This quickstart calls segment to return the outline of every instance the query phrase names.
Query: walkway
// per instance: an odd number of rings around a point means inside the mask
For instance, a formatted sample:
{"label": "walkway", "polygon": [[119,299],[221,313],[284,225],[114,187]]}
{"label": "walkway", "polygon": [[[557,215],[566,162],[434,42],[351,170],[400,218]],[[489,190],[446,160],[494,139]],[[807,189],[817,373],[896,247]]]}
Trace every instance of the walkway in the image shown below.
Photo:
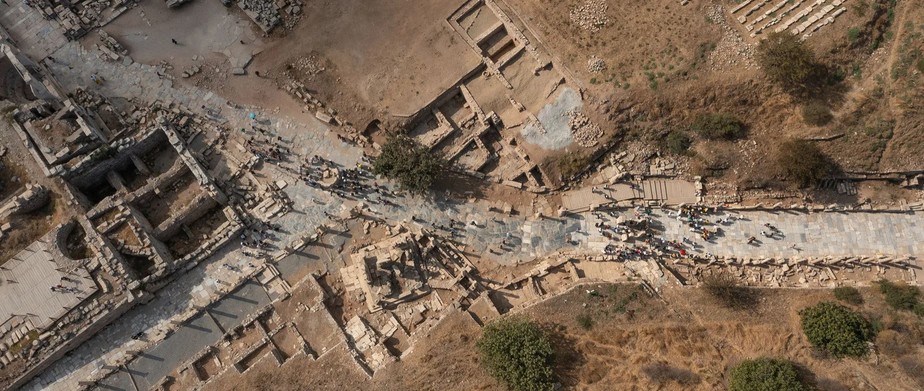
{"label": "walkway", "polygon": [[0,4],[0,24],[9,34],[19,49],[35,61],[39,61],[49,55],[62,46],[67,43],[60,26],[56,21],[46,20],[41,13],[25,4],[20,0],[5,0],[10,5]]}

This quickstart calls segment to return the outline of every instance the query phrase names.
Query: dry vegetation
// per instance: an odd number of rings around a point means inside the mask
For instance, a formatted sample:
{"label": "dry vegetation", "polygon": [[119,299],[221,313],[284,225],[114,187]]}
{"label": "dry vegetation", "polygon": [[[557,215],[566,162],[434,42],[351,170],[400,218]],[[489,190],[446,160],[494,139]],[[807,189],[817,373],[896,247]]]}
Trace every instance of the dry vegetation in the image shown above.
{"label": "dry vegetation", "polygon": [[[569,18],[569,12],[585,1],[509,0],[535,28],[540,36],[587,87],[592,104],[606,117],[605,126],[625,130],[626,139],[667,146],[667,151],[678,152],[678,136],[672,129],[684,129],[708,113],[725,113],[738,119],[747,127],[746,139],[737,141],[719,137],[695,137],[687,157],[699,174],[712,175],[725,182],[746,187],[792,184],[774,164],[773,155],[777,145],[789,139],[838,136],[831,141],[814,142],[846,172],[918,170],[924,167],[924,151],[915,139],[924,136],[924,89],[920,88],[924,74],[924,8],[921,1],[857,0],[835,23],[824,27],[806,41],[807,47],[831,78],[807,98],[792,93],[773,83],[757,65],[757,40],[749,38],[737,22],[715,6],[730,6],[731,2],[694,2],[682,7],[677,1],[655,1],[640,5],[619,0],[606,1],[605,25],[595,29],[583,29]],[[604,71],[588,66],[589,59],[607,64]],[[741,34],[740,43],[731,31]]]}
{"label": "dry vegetation", "polygon": [[[618,389],[707,390],[724,389],[727,385],[729,369],[744,360],[762,357],[788,359],[796,365],[804,381],[823,390],[912,389],[924,387],[924,377],[919,369],[924,361],[924,321],[910,313],[891,310],[877,288],[861,289],[864,305],[849,305],[870,320],[878,332],[873,353],[865,359],[832,359],[813,349],[802,332],[798,311],[820,302],[835,300],[833,290],[762,290],[758,303],[748,310],[731,309],[718,302],[705,290],[689,288],[672,288],[664,292],[663,300],[650,296],[636,285],[585,285],[528,309],[523,315],[540,323],[551,336],[556,352],[555,370],[559,381],[569,389],[603,390]],[[298,357],[287,362],[280,370],[273,366],[251,370],[243,381],[226,378],[211,389],[341,389],[347,387],[381,390],[402,389],[447,390],[503,390],[481,367],[476,346],[481,330],[467,314],[456,313],[445,320],[400,361],[391,365],[368,380],[353,365],[344,351],[334,350],[315,362]],[[593,321],[591,326],[582,323],[587,316]]]}

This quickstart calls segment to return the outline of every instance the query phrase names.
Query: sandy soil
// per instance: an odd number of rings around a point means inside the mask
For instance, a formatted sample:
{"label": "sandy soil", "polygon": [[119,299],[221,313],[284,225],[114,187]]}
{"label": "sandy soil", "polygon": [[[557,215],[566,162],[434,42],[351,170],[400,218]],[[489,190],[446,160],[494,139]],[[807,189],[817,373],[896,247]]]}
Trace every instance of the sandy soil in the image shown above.
{"label": "sandy soil", "polygon": [[[258,55],[269,46],[273,38],[268,38],[236,7],[227,8],[217,1],[194,1],[175,9],[168,9],[163,1],[147,0],[130,10],[108,25],[104,29],[129,50],[129,55],[135,61],[151,65],[167,64],[173,68],[169,70],[176,83],[187,83],[217,93],[235,103],[259,107],[303,121],[312,120],[314,113],[306,113],[298,102],[278,88],[273,76],[267,67],[255,66],[251,59],[245,75],[232,75],[232,69],[243,64],[247,59]],[[91,46],[99,40],[94,33],[82,39],[84,46]],[[200,72],[189,78],[181,78],[182,72],[199,66]],[[171,39],[176,39],[178,44],[173,44]]]}
{"label": "sandy soil", "polygon": [[306,4],[303,17],[296,28],[282,42],[275,42],[256,59],[255,66],[279,71],[300,58],[316,53],[329,65],[320,77],[308,81],[308,87],[319,91],[321,100],[340,111],[359,128],[384,113],[401,116],[413,113],[459,79],[478,63],[478,59],[461,39],[457,38],[445,20],[460,5],[455,1],[442,0],[422,2],[405,0],[372,2],[349,0],[345,1],[313,1]]}

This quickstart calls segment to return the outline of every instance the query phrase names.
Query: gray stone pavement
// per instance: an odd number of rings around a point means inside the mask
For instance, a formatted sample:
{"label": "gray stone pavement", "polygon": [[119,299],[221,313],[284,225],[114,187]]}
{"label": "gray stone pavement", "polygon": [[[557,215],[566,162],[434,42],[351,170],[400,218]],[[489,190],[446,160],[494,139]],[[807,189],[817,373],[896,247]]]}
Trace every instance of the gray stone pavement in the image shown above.
{"label": "gray stone pavement", "polygon": [[241,324],[246,317],[270,302],[269,297],[261,286],[255,282],[249,282],[226,296],[209,309],[209,314],[203,313],[196,316],[154,347],[146,351],[130,363],[125,370],[131,375],[131,379],[125,376],[108,377],[100,388],[130,391],[134,390],[130,381],[134,381],[139,389],[146,390],[156,386],[158,381],[178,367],[192,358],[202,349],[219,341],[225,330],[229,330]]}
{"label": "gray stone pavement", "polygon": [[11,35],[11,39],[16,42],[19,49],[37,61],[44,58],[65,44],[67,41],[63,34],[59,24],[55,21],[44,19],[40,13],[19,0],[6,0],[5,4],[0,5],[0,25]]}
{"label": "gray stone pavement", "polygon": [[[806,213],[793,211],[723,211],[705,218],[715,222],[726,216],[733,216],[732,221],[719,225],[725,233],[710,241],[703,240],[697,233],[691,232],[687,223],[669,215],[669,211],[655,209],[652,215],[654,219],[663,230],[660,236],[665,239],[680,242],[685,238],[694,241],[699,246],[695,251],[705,254],[729,257],[776,257],[871,256],[883,255],[896,256],[924,256],[924,220],[920,213],[856,212],[849,213],[837,212]],[[584,243],[607,242],[595,227],[596,222],[607,221],[612,224],[615,218],[606,215],[603,220],[592,214],[585,214],[586,219],[582,225],[582,234],[578,239]],[[761,235],[762,231],[771,232],[764,224],[769,224],[780,230],[781,234],[768,238]],[[635,211],[630,210],[619,212],[623,216],[633,219]],[[760,243],[748,244],[747,239],[751,236],[756,237]],[[715,230],[715,226],[708,226],[709,230]]]}

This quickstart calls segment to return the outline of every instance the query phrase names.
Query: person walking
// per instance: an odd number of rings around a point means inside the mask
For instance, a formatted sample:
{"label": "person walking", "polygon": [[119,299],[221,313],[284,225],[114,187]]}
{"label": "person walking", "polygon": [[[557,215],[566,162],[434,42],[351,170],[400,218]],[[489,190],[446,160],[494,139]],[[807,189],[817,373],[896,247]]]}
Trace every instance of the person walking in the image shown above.
{"label": "person walking", "polygon": [[175,45],[178,45],[178,41],[175,39],[171,38],[171,42]]}

